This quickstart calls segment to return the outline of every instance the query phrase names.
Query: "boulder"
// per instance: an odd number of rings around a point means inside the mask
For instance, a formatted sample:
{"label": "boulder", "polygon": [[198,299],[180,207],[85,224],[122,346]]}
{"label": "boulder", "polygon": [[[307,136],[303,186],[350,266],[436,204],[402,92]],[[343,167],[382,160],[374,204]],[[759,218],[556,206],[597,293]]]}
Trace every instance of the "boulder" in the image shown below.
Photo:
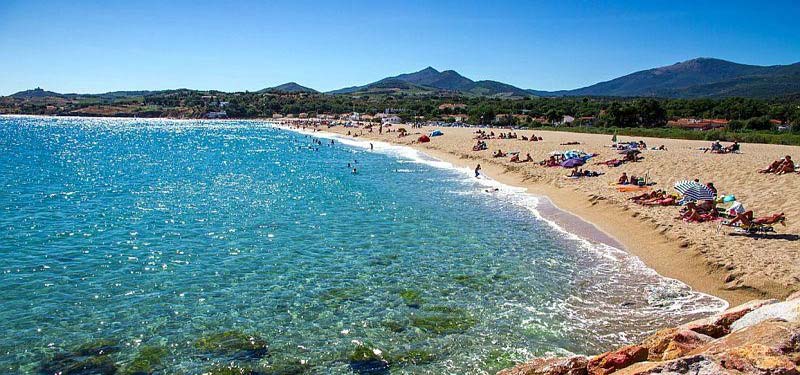
{"label": "boulder", "polygon": [[718,338],[730,333],[732,325],[747,314],[764,306],[775,304],[778,300],[770,299],[768,300],[754,300],[738,306],[730,308],[718,314],[690,322],[683,325],[678,328],[691,330],[714,338]]}
{"label": "boulder", "polygon": [[688,354],[692,355],[697,354],[716,355],[728,352],[735,348],[748,347],[754,344],[758,344],[782,353],[785,355],[791,355],[796,353],[800,353],[800,322],[767,321],[732,333],[724,337],[697,348]]}
{"label": "boulder", "polygon": [[777,319],[791,322],[800,321],[800,299],[796,299],[783,302],[767,305],[751,311],[739,319],[731,325],[731,331],[737,331],[755,325],[766,320]]}
{"label": "boulder", "polygon": [[674,359],[684,355],[693,350],[713,340],[712,337],[686,329],[669,328],[661,330],[644,340],[640,345],[648,349],[648,361],[661,361]]}
{"label": "boulder", "polygon": [[497,373],[499,375],[587,375],[587,358],[583,356],[574,356],[571,357],[538,358],[526,363],[518,365],[512,368],[503,370]]}
{"label": "boulder", "polygon": [[738,347],[731,349],[718,355],[719,360],[725,368],[751,374],[790,375],[796,375],[800,374],[797,368],[793,362],[779,351],[762,344],[752,344],[744,346]]}
{"label": "boulder", "polygon": [[647,361],[648,355],[648,349],[638,345],[630,345],[621,348],[615,351],[604,353],[594,357],[588,361],[587,366],[588,374],[593,375],[603,375],[610,374],[618,370],[629,366],[637,362]]}
{"label": "boulder", "polygon": [[726,369],[712,358],[701,355],[686,357],[664,362],[641,362],[614,373],[614,375],[642,375],[649,374],[672,375],[686,374],[701,375],[734,375],[736,373]]}

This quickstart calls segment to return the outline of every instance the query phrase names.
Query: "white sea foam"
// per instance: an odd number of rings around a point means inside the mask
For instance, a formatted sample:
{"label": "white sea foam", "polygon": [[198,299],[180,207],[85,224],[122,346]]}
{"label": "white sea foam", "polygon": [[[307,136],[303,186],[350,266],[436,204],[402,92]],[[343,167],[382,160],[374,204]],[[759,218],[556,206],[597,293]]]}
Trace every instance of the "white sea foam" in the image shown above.
{"label": "white sea foam", "polygon": [[[545,197],[537,196],[528,193],[526,188],[511,186],[492,179],[485,175],[475,178],[474,171],[469,168],[460,167],[433,157],[413,148],[379,141],[354,139],[351,137],[324,131],[315,131],[293,128],[273,123],[273,127],[325,139],[330,139],[342,144],[356,148],[386,154],[408,162],[424,164],[437,168],[453,171],[463,176],[463,181],[478,185],[480,193],[488,190],[497,198],[525,208],[537,219],[542,221],[566,239],[578,245],[580,249],[596,254],[612,262],[624,264],[626,268],[643,276],[653,277],[658,281],[651,286],[648,294],[651,305],[656,305],[660,311],[681,311],[686,314],[701,313],[714,313],[725,309],[729,306],[725,300],[697,291],[692,291],[680,296],[681,291],[692,290],[680,281],[659,274],[640,259],[624,250],[605,243],[591,241],[565,229],[562,225],[541,213],[540,209],[545,200],[552,205],[551,201]],[[670,305],[664,306],[658,305],[658,301],[671,300]],[[698,304],[701,300],[709,301],[708,303]],[[470,191],[475,192],[473,187]],[[597,231],[596,227],[590,223]]]}

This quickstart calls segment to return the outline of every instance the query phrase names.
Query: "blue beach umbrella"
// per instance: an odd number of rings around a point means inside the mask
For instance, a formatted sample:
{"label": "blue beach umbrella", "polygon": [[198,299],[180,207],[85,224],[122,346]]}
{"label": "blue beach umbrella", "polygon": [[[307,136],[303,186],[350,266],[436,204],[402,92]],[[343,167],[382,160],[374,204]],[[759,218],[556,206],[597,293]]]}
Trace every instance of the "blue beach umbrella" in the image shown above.
{"label": "blue beach umbrella", "polygon": [[561,166],[565,168],[573,168],[578,166],[582,166],[585,163],[583,159],[579,158],[571,158],[566,160],[561,163]]}
{"label": "blue beach umbrella", "polygon": [[674,186],[675,190],[683,195],[683,201],[686,202],[706,200],[712,200],[715,198],[715,194],[709,187],[697,182],[685,180],[676,182]]}

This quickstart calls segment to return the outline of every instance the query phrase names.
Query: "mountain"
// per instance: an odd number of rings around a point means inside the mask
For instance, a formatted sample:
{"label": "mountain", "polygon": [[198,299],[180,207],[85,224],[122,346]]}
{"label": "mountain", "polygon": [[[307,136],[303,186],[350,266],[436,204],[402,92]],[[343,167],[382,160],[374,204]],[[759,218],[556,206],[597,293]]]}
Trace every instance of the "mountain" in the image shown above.
{"label": "mountain", "polygon": [[264,89],[258,92],[272,92],[295,93],[317,93],[318,91],[298,84],[295,82],[290,82],[281,85]]}
{"label": "mountain", "polygon": [[37,88],[18,92],[9,96],[18,99],[30,99],[50,97],[63,98],[65,97],[65,95],[58,93],[47,91],[37,87]]}
{"label": "mountain", "polygon": [[473,96],[512,97],[528,97],[532,95],[524,90],[514,86],[495,81],[473,81],[452,70],[438,71],[430,66],[417,72],[402,74],[393,77],[389,77],[366,85],[349,87],[328,92],[330,94],[376,94],[385,93],[432,94],[444,92],[449,92]]}
{"label": "mountain", "polygon": [[637,72],[604,82],[578,89],[549,92],[544,91],[528,90],[530,94],[540,96],[613,96],[636,97],[659,97],[682,98],[743,96],[748,97],[772,97],[800,93],[800,63],[789,65],[761,66],[740,64],[724,60],[709,58],[698,58],[666,66]]}

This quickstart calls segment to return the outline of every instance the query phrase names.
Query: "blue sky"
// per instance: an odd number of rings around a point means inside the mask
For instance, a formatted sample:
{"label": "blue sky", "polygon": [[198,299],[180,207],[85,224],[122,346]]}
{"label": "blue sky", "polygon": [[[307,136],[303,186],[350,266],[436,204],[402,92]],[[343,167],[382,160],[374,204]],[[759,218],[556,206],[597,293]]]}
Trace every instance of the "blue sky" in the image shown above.
{"label": "blue sky", "polygon": [[291,81],[325,91],[351,85],[368,83],[384,77],[432,66],[440,70],[453,69],[472,79],[494,79],[525,88],[549,90],[577,88],[636,71],[703,56],[761,65],[786,64],[800,61],[800,4],[796,1],[538,1],[277,1],[25,1],[1,0],[0,5],[0,96],[38,86],[52,91],[90,93],[121,90],[182,88],[234,90],[255,90]]}

